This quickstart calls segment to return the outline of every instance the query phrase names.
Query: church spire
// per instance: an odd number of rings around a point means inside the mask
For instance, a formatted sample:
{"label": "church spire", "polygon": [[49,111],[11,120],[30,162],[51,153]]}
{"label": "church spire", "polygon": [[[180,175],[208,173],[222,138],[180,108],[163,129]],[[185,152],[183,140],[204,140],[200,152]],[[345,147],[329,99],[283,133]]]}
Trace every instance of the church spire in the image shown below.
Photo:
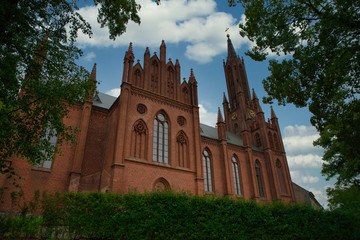
{"label": "church spire", "polygon": [[229,34],[227,35],[228,39],[227,41],[228,45],[228,55],[227,57],[231,59],[232,58],[236,58],[237,56],[234,48],[230,38],[230,35]]}

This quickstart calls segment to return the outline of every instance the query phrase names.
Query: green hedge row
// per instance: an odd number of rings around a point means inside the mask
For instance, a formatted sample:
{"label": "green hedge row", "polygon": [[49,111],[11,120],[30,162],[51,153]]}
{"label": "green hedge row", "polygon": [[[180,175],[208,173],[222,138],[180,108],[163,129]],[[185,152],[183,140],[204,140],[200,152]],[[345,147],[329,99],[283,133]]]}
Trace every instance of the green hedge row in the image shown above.
{"label": "green hedge row", "polygon": [[32,203],[40,214],[36,219],[33,214],[23,214],[23,217],[9,219],[4,217],[1,221],[0,238],[29,238],[33,237],[42,238],[95,239],[360,239],[360,221],[353,216],[335,211],[315,210],[305,205],[285,205],[278,203],[260,205],[254,202],[217,197],[203,197],[171,192],[155,192],[146,194],[130,193],[123,195],[107,193],[72,193],[48,195],[45,194]]}

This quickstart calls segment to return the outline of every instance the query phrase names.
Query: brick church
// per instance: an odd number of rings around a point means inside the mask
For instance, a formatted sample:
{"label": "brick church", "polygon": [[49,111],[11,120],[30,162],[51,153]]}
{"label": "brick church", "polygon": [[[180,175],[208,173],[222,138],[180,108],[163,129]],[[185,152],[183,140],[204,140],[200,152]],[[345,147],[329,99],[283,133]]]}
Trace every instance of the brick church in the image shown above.
{"label": "brick church", "polygon": [[[148,47],[144,54],[143,67],[139,62],[135,63],[131,44],[125,54],[120,96],[116,98],[102,93],[96,94],[92,99],[78,104],[70,110],[69,117],[64,119],[65,123],[81,130],[78,136],[78,144],[61,146],[61,155],[56,154],[53,161],[46,161],[36,166],[32,166],[24,159],[16,159],[11,163],[15,170],[22,178],[20,182],[26,198],[32,197],[34,190],[66,192],[100,191],[104,192],[151,191],[155,189],[171,189],[175,191],[184,191],[199,195],[216,193],[224,196],[241,197],[258,201],[281,200],[285,202],[295,202],[295,197],[277,118],[271,108],[271,120],[266,121],[258,99],[254,91],[250,91],[243,59],[237,56],[229,36],[227,42],[228,51],[226,61],[223,62],[227,92],[223,98],[223,116],[219,108],[216,127],[201,124],[199,120],[198,85],[192,69],[188,81],[181,79],[179,62],[166,61],[166,44],[162,42],[160,48],[160,56],[151,56]],[[12,180],[7,180],[3,176],[0,180],[2,186],[10,185]],[[96,64],[91,72],[92,76],[96,81]],[[50,142],[56,145],[56,137]]]}

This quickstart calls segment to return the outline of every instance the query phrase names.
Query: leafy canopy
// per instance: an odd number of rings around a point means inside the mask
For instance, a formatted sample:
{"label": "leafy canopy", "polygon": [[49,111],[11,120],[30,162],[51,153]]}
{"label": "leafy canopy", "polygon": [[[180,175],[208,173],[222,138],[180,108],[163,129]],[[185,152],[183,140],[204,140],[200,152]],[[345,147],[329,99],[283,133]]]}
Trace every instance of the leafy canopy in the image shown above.
{"label": "leafy canopy", "polygon": [[270,103],[275,99],[281,104],[292,103],[299,108],[307,106],[312,114],[311,123],[320,132],[320,137],[314,144],[323,147],[326,151],[323,158],[324,162],[322,172],[328,178],[337,177],[337,185],[353,185],[360,186],[359,178],[360,170],[360,149],[357,144],[360,137],[360,103],[359,99],[360,89],[360,6],[358,1],[344,0],[337,1],[331,0],[279,0],[275,1],[259,0],[228,0],[231,7],[240,2],[245,9],[246,22],[239,25],[241,36],[246,37],[257,44],[247,54],[255,60],[261,61],[265,60],[270,50],[278,55],[284,54],[285,58],[281,60],[271,59],[269,63],[270,76],[263,80],[263,85],[269,96],[264,98],[264,102]]}
{"label": "leafy canopy", "polygon": [[[47,158],[51,158],[56,150],[48,141],[52,137],[57,136],[57,145],[60,146],[64,142],[75,142],[77,129],[64,125],[63,120],[68,113],[68,107],[89,98],[94,89],[94,81],[83,67],[77,65],[76,61],[82,54],[81,50],[75,46],[77,35],[80,31],[91,37],[91,27],[77,11],[77,0],[12,0],[10,1],[0,1],[0,105],[0,174],[8,174],[10,178],[14,173],[8,160],[13,156],[24,157],[32,164],[39,163]],[[98,20],[102,27],[109,27],[109,36],[112,40],[126,31],[126,24],[130,20],[140,24],[140,19],[137,13],[140,7],[134,0],[116,0],[112,1],[100,0],[94,0],[93,3],[99,7]]]}

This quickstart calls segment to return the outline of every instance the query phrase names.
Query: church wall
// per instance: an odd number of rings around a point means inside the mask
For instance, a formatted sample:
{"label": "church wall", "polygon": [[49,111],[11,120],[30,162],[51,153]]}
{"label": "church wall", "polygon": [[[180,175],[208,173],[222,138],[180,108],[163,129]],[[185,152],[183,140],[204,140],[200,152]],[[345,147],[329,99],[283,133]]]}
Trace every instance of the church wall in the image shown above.
{"label": "church wall", "polygon": [[110,186],[111,180],[111,176],[114,154],[115,149],[117,128],[119,112],[118,103],[119,98],[113,105],[110,109],[107,118],[107,127],[105,140],[104,147],[104,160],[103,167],[101,171],[101,176],[100,191],[104,192],[108,191]]}
{"label": "church wall", "polygon": [[82,166],[82,170],[79,191],[97,191],[99,186],[100,175],[102,164],[104,157],[104,148],[106,135],[107,125],[107,116],[108,112],[104,109],[93,107],[91,113],[86,142],[85,152]]}
{"label": "church wall", "polygon": [[[50,169],[41,168],[35,167],[30,164],[24,158],[14,158],[11,163],[16,172],[22,178],[17,180],[17,183],[21,185],[21,189],[24,193],[24,198],[26,201],[31,200],[36,190],[49,192],[67,192],[69,181],[69,173],[71,169],[76,147],[73,145],[65,144],[60,147],[61,155],[56,153]],[[7,211],[11,210],[11,204],[10,192],[19,190],[12,185],[12,179],[6,179],[1,185],[10,188],[4,195],[4,203],[0,203],[0,211]],[[81,114],[81,106],[77,105],[69,110],[69,118],[64,118],[65,125],[75,127],[79,126]]]}
{"label": "church wall", "polygon": [[161,179],[167,183],[168,183],[168,188],[177,191],[183,191],[188,192],[192,194],[196,194],[195,181],[195,172],[188,169],[180,168],[176,168],[162,164],[132,159],[126,159],[125,162],[126,166],[126,170],[124,173],[124,192],[131,190],[135,190],[141,192],[148,192],[154,190],[156,184],[159,179]]}

